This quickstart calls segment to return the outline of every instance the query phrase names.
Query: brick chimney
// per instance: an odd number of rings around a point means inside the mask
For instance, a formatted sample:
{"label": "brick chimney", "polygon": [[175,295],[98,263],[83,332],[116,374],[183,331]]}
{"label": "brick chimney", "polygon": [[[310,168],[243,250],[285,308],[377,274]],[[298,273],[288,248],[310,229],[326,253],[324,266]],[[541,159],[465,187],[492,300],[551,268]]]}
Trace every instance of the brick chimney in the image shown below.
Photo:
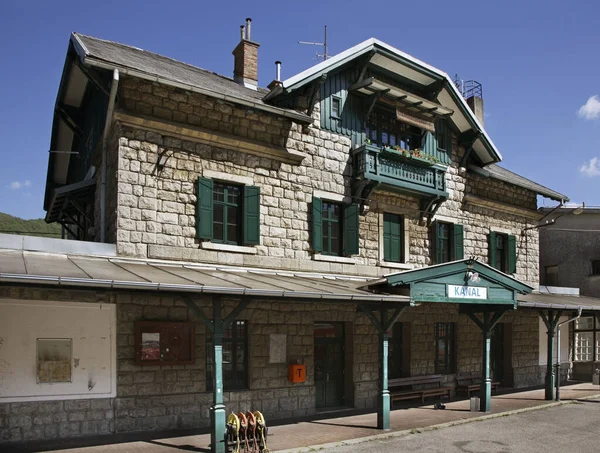
{"label": "brick chimney", "polygon": [[240,30],[241,40],[232,53],[234,56],[234,80],[238,83],[248,88],[256,90],[258,86],[258,50],[259,44],[255,42],[251,41],[251,19],[246,17],[246,27],[240,25]]}

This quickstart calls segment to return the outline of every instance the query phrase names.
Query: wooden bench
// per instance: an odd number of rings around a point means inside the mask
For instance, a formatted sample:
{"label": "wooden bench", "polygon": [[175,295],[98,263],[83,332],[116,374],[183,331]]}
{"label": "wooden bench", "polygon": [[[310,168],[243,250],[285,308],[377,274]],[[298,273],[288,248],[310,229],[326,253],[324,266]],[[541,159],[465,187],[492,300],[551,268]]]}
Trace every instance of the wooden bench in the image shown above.
{"label": "wooden bench", "polygon": [[[457,393],[462,391],[466,393],[470,399],[472,392],[478,392],[481,386],[482,378],[481,372],[470,372],[468,373],[458,373],[456,377],[457,381]],[[498,382],[491,382],[491,387],[492,391],[496,391],[497,388],[500,383]]]}
{"label": "wooden bench", "polygon": [[439,397],[446,396],[450,399],[451,388],[441,386],[442,375],[428,375],[426,376],[417,376],[404,378],[390,379],[388,382],[388,387],[390,392],[391,402],[413,399],[420,399],[423,405],[426,397]]}

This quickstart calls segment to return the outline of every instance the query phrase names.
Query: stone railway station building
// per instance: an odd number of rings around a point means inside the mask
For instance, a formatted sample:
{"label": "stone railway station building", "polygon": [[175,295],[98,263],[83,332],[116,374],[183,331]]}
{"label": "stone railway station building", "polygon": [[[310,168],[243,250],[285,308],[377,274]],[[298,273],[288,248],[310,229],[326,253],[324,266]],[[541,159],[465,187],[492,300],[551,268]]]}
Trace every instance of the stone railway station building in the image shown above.
{"label": "stone railway station building", "polygon": [[[314,415],[320,411],[350,408],[378,410],[378,427],[388,429],[391,400],[404,390],[401,379],[429,377],[456,397],[458,376],[474,372],[482,377],[481,411],[489,411],[492,381],[508,389],[546,384],[550,400],[555,373],[544,357],[554,357],[553,331],[559,320],[595,314],[596,299],[539,293],[538,195],[563,203],[569,198],[496,165],[502,157],[483,127],[483,102],[477,82],[460,91],[447,74],[376,39],[369,39],[286,80],[273,80],[266,89],[258,86],[258,44],[251,39],[249,25],[234,51],[234,79],[136,48],[75,33],[71,35],[57,99],[50,148],[73,153],[50,153],[44,206],[47,221],[61,223],[66,239],[56,240],[0,235],[0,443],[117,433],[212,427],[214,451],[224,451],[225,413],[259,409],[267,420]],[[569,363],[572,339],[564,334],[565,360]]]}

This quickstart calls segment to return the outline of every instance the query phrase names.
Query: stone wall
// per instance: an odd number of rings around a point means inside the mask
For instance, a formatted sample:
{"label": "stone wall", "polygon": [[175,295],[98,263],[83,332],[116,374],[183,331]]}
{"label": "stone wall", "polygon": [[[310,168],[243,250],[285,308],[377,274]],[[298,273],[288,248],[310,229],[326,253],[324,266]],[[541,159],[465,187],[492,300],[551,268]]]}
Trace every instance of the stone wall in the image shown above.
{"label": "stone wall", "polygon": [[[113,399],[92,399],[0,404],[0,440],[4,442],[138,431],[199,428],[209,426],[209,408],[212,403],[212,394],[206,391],[206,328],[193,315],[178,295],[163,293],[57,290],[10,287],[0,287],[0,298],[117,303],[117,397]],[[339,304],[305,301],[254,301],[237,318],[248,322],[248,390],[224,391],[226,410],[261,410],[269,420],[315,414],[314,357],[313,325],[315,321],[344,322],[346,334],[351,340],[346,358],[349,362],[346,405],[357,408],[375,408],[378,388],[378,335],[366,316],[358,311],[356,304]],[[431,303],[408,309],[398,321],[411,323],[411,375],[434,374],[434,326],[436,322],[457,322],[457,370],[463,372],[481,370],[481,332],[466,316],[458,314],[457,306]],[[134,322],[140,320],[189,321],[194,323],[195,341],[194,364],[156,367],[135,365]],[[543,379],[538,362],[538,320],[535,312],[520,311],[506,315],[503,321],[513,324],[513,365],[515,388],[541,384]],[[287,364],[269,364],[269,335],[287,334],[287,363],[295,363],[298,359],[307,365],[307,382],[300,384],[290,383],[287,378]],[[197,302],[211,318],[210,301],[200,297]],[[237,300],[225,300],[223,313],[227,314],[236,305]],[[455,386],[454,374],[445,377],[446,385]]]}
{"label": "stone wall", "polygon": [[[149,115],[164,120],[228,133],[243,140],[247,138],[305,153],[307,157],[298,165],[286,164],[273,159],[172,137],[148,130],[117,126],[118,137],[116,232],[117,250],[122,255],[304,270],[376,276],[390,272],[389,268],[380,267],[379,213],[390,207],[404,212],[409,219],[410,253],[409,265],[414,268],[431,264],[429,230],[422,216],[418,199],[382,191],[373,192],[370,200],[371,210],[360,218],[360,251],[349,263],[314,261],[311,246],[311,201],[315,191],[324,191],[349,197],[352,183],[351,138],[319,129],[319,100],[313,111],[313,126],[300,126],[270,114],[129,77],[122,82],[120,108],[135,114]],[[530,211],[536,209],[536,194],[530,191],[471,173],[459,172],[458,163],[464,152],[455,139],[453,161],[447,172],[446,182],[450,197],[438,210],[437,217],[463,224],[465,228],[465,256],[475,256],[487,263],[489,229],[503,230],[518,237],[517,278],[537,287],[538,281],[538,230],[525,230],[536,222],[520,215],[472,205],[463,201],[466,193]],[[250,179],[261,190],[261,240],[254,253],[245,254],[204,249],[195,236],[196,180],[206,172],[218,172]],[[162,171],[156,169],[157,153],[167,149],[170,157]]]}

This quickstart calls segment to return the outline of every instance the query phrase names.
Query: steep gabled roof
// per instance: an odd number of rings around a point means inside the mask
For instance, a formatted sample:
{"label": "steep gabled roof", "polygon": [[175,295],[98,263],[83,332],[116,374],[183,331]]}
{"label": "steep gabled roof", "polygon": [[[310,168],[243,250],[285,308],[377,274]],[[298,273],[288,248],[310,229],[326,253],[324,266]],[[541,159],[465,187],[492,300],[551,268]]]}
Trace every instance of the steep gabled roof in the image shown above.
{"label": "steep gabled roof", "polygon": [[84,63],[107,69],[117,68],[122,72],[148,79],[171,83],[175,86],[193,91],[199,91],[213,97],[224,99],[265,110],[303,122],[311,122],[310,117],[294,110],[275,107],[265,103],[262,99],[268,91],[261,88],[255,90],[247,88],[239,84],[232,79],[191,65],[177,60],[138,48],[73,32],[71,40],[78,55]]}
{"label": "steep gabled roof", "polygon": [[388,69],[392,72],[402,75],[425,87],[441,83],[442,88],[438,96],[438,103],[455,111],[450,118],[461,133],[471,132],[478,137],[472,147],[484,166],[501,161],[502,156],[473,113],[451,79],[446,73],[387,44],[374,38],[371,38],[294,76],[283,81],[280,88],[267,95],[266,99],[272,99],[284,92],[289,93],[315,80],[325,74],[366,56],[369,60],[370,64]]}

